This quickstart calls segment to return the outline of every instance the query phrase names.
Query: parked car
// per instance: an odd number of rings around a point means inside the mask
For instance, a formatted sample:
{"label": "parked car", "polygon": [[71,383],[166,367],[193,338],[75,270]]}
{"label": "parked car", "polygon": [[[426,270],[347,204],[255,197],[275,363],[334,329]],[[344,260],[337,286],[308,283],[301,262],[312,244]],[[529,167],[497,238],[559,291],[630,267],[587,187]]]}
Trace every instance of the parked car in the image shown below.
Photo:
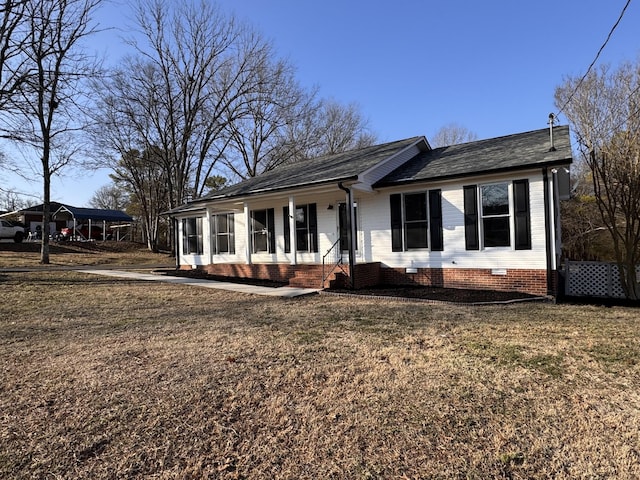
{"label": "parked car", "polygon": [[25,236],[25,226],[17,222],[2,219],[0,222],[0,239],[13,239],[15,243],[21,243]]}
{"label": "parked car", "polygon": [[[82,225],[76,226],[75,231],[77,236],[81,236],[81,238],[86,239],[103,240],[103,230],[101,226],[97,225],[91,225],[91,235],[89,235],[89,227],[86,223]],[[74,234],[74,228],[63,228],[60,233],[61,235],[61,240],[69,240]],[[112,230],[108,229],[106,231],[106,240],[109,240],[113,238],[113,234]]]}

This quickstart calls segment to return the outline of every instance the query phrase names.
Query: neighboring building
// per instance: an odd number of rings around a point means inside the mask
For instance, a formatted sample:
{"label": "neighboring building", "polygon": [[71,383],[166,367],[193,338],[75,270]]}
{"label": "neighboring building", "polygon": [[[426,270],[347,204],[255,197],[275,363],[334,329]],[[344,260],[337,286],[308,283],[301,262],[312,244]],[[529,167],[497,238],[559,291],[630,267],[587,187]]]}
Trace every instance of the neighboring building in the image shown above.
{"label": "neighboring building", "polygon": [[[94,232],[93,236],[84,234],[85,239],[102,239],[102,232],[107,232],[107,225],[111,226],[115,224],[130,223],[134,220],[127,214],[119,210],[81,208],[51,201],[50,206],[51,219],[48,234],[53,235],[59,234],[63,230],[68,229],[80,231],[81,227],[88,232]],[[20,222],[24,224],[29,232],[35,232],[42,228],[43,204],[40,204],[11,213],[18,217]]]}
{"label": "neighboring building", "polygon": [[179,268],[201,268],[213,274],[287,281],[295,286],[326,287],[332,282],[357,288],[379,284],[417,284],[446,287],[521,291],[536,294],[554,294],[556,282],[556,270],[560,252],[558,201],[568,181],[568,167],[572,161],[569,128],[564,126],[540,130],[434,149],[421,136],[287,165],[203,197],[168,213],[177,220]]}
{"label": "neighboring building", "polygon": [[[23,209],[16,212],[19,216],[21,222],[26,225],[28,231],[35,232],[37,227],[42,228],[43,210],[43,204],[33,206]],[[61,219],[57,220],[51,220],[48,233],[53,234],[68,226],[67,222]],[[53,213],[59,209],[63,204],[51,201],[50,204],[50,212]]]}

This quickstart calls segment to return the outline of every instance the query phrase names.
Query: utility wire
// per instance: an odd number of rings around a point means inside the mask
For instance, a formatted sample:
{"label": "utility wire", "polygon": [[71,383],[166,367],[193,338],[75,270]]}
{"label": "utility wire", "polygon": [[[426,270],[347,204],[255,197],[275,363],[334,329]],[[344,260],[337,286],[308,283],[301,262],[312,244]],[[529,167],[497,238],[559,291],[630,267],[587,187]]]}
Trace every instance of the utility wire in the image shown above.
{"label": "utility wire", "polygon": [[564,111],[564,110],[573,98],[584,81],[596,63],[600,55],[608,43],[623,17],[631,1],[632,0],[627,0],[627,1],[620,14],[617,20],[611,29],[609,33],[604,42],[598,51],[594,59],[589,66],[586,72],[578,82],[574,88],[572,92],[559,110],[556,114],[557,116]]}

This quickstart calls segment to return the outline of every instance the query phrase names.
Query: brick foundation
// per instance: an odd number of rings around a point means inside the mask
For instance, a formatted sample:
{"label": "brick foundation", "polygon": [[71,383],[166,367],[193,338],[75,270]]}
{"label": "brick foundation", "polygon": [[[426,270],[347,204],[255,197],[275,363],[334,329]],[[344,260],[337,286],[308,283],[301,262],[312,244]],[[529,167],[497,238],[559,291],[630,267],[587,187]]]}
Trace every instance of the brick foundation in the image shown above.
{"label": "brick foundation", "polygon": [[[492,273],[492,269],[439,269],[419,268],[416,273],[407,273],[405,268],[385,268],[379,263],[356,264],[355,288],[360,289],[382,284],[389,285],[419,285],[450,288],[508,291],[517,291],[541,296],[547,294],[547,270],[519,269],[507,269],[499,274]],[[323,271],[322,265],[258,264],[211,264],[200,268],[210,274],[231,277],[262,279],[283,282],[295,287],[321,288]],[[350,287],[350,268],[343,264],[344,272],[337,267],[323,287],[345,288]],[[180,269],[192,269],[190,265],[183,265]],[[554,277],[554,292],[556,282]],[[325,270],[325,276],[329,273]]]}
{"label": "brick foundation", "polygon": [[505,269],[504,274],[494,274],[491,269],[429,269],[423,268],[417,269],[417,273],[406,273],[406,268],[382,268],[381,273],[381,283],[385,284],[414,285],[424,285],[436,287],[504,291],[515,291],[543,296],[547,294],[547,270],[521,269]]}

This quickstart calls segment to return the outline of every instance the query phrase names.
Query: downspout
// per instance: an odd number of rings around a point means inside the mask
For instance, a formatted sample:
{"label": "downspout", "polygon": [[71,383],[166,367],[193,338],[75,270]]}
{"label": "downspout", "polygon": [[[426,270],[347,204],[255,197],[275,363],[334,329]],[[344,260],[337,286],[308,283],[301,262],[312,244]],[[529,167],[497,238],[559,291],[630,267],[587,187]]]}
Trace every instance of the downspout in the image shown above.
{"label": "downspout", "polygon": [[560,268],[562,257],[562,231],[560,205],[560,196],[558,182],[558,169],[555,168],[551,170],[552,174],[553,190],[553,207],[554,231],[554,247],[555,263],[554,267],[556,271]]}
{"label": "downspout", "polygon": [[548,170],[546,166],[542,169],[543,179],[545,222],[546,250],[547,280],[547,295],[553,295],[553,276],[552,255],[551,242],[555,241],[553,237],[553,233],[550,228],[551,224],[550,213],[549,182]]}
{"label": "downspout", "polygon": [[355,240],[353,228],[354,225],[353,220],[353,201],[351,189],[346,187],[340,181],[337,186],[346,193],[347,205],[346,212],[347,210],[348,238],[348,251],[350,271],[350,279],[351,289],[355,288]]}

